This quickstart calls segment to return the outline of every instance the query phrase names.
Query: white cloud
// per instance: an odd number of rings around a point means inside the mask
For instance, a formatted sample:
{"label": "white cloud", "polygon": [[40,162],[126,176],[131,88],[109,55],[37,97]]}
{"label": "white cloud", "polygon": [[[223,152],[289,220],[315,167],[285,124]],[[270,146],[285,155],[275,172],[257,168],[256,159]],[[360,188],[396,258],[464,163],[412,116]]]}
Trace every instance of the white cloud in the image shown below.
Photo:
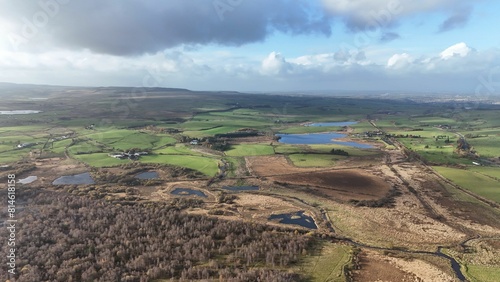
{"label": "white cloud", "polygon": [[390,52],[385,49],[360,51],[346,50],[333,53],[307,54],[288,59],[278,52],[272,52],[259,58],[253,55],[245,56],[217,51],[201,50],[191,51],[179,50],[140,56],[134,58],[95,54],[89,51],[55,51],[36,54],[17,52],[0,52],[0,81],[8,81],[22,83],[60,84],[75,85],[102,86],[110,85],[142,86],[144,77],[149,74],[155,79],[156,86],[171,87],[180,87],[198,90],[283,90],[328,89],[385,90],[396,89],[420,91],[438,90],[474,91],[478,84],[478,75],[488,76],[489,71],[500,64],[500,49],[494,49],[478,52],[464,44],[458,43],[439,53],[421,56],[417,56],[409,52]]}
{"label": "white cloud", "polygon": [[278,75],[285,74],[291,70],[291,66],[281,54],[273,51],[263,60],[261,66],[261,70],[262,74],[269,75]]}
{"label": "white cloud", "polygon": [[395,54],[388,60],[387,65],[388,68],[396,69],[400,69],[406,67],[412,63],[413,62],[413,58],[408,54],[407,53],[403,53],[401,54]]}
{"label": "white cloud", "polygon": [[440,53],[440,58],[444,59],[445,60],[452,58],[456,56],[460,57],[464,57],[468,55],[472,50],[472,49],[467,46],[464,42],[462,42],[451,46]]}

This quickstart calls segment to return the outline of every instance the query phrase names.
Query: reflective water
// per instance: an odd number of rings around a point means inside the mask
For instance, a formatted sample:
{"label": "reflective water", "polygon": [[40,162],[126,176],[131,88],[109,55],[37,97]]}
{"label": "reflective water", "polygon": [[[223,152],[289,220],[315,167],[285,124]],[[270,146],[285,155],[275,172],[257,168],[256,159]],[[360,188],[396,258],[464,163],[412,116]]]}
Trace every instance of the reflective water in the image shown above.
{"label": "reflective water", "polygon": [[370,145],[354,142],[336,141],[333,139],[338,139],[346,137],[346,134],[334,133],[329,133],[321,133],[299,134],[277,134],[277,136],[281,137],[279,141],[280,143],[289,144],[308,144],[306,145],[315,144],[335,144],[365,149],[370,148],[374,148]]}
{"label": "reflective water", "polygon": [[0,111],[0,115],[8,115],[25,114],[32,114],[39,113],[42,111],[32,110],[13,110],[11,111]]}
{"label": "reflective water", "polygon": [[28,184],[33,182],[37,180],[39,178],[36,176],[28,176],[27,178],[21,179],[18,181],[18,183],[23,184]]}
{"label": "reflective water", "polygon": [[149,172],[144,172],[139,174],[135,176],[135,178],[140,179],[145,179],[143,180],[151,179],[155,179],[159,178],[159,174],[157,172],[153,171]]}
{"label": "reflective water", "polygon": [[63,176],[58,178],[54,180],[52,184],[57,185],[78,185],[89,184],[93,184],[95,183],[93,179],[90,174],[91,173],[85,173],[73,175]]}
{"label": "reflective water", "polygon": [[207,197],[207,195],[201,191],[188,188],[176,188],[170,193],[174,195],[187,196],[193,195],[201,197]]}
{"label": "reflective water", "polygon": [[278,223],[288,224],[292,224],[297,225],[311,229],[317,229],[317,226],[313,218],[304,214],[304,211],[299,211],[295,213],[271,215],[268,219],[269,220],[280,219]]}

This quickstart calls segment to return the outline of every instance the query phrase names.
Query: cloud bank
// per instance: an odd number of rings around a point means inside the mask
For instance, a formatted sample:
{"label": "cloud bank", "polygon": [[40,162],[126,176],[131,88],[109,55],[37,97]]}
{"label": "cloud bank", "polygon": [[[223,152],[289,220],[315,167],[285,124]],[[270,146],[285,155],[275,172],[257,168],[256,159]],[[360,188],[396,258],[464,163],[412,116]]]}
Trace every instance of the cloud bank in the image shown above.
{"label": "cloud bank", "polygon": [[0,17],[9,22],[8,30],[11,37],[28,37],[36,28],[38,35],[25,43],[33,49],[41,45],[54,45],[58,47],[74,49],[87,49],[97,53],[125,56],[156,52],[181,45],[194,45],[215,44],[237,46],[264,40],[275,31],[292,34],[313,34],[318,33],[328,37],[331,33],[330,19],[319,6],[310,1],[270,0],[215,0],[211,1],[201,0],[173,0],[163,1],[141,0],[95,0],[77,1],[63,0],[15,1],[1,0],[0,5]]}

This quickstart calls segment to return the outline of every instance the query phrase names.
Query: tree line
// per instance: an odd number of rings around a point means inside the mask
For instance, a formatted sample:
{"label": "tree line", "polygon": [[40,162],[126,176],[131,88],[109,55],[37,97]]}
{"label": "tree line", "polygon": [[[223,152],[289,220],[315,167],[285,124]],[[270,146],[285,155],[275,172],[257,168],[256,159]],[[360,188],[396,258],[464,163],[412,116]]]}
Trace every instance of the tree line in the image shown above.
{"label": "tree line", "polygon": [[[175,206],[165,203],[139,203],[129,206],[72,195],[62,191],[48,191],[41,189],[19,188],[18,199],[29,199],[23,210],[18,213],[19,225],[17,247],[18,255],[16,281],[150,281],[156,279],[176,279],[183,281],[198,279],[218,279],[222,281],[301,281],[303,277],[284,269],[299,260],[313,241],[309,236],[277,227],[234,221],[226,221],[209,217],[188,215]],[[0,237],[6,238],[6,228],[1,228]],[[4,281],[9,278],[2,272],[0,279]],[[6,248],[2,248],[0,255],[6,257]]]}

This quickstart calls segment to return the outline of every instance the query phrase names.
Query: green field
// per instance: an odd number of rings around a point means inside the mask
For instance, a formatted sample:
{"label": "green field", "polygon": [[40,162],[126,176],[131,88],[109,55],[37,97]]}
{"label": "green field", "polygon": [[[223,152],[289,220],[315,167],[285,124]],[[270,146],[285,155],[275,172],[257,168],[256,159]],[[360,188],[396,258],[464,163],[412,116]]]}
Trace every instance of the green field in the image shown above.
{"label": "green field", "polygon": [[146,163],[155,163],[166,164],[188,168],[199,171],[208,176],[214,176],[218,170],[218,162],[216,159],[205,157],[185,155],[149,155],[141,157],[140,161]]}
{"label": "green field", "polygon": [[91,166],[98,167],[102,167],[115,166],[123,164],[130,163],[131,161],[127,159],[123,159],[123,160],[110,157],[109,157],[107,153],[95,153],[91,154],[85,154],[75,155],[72,157],[87,164]]}
{"label": "green field", "polygon": [[293,134],[318,133],[325,132],[339,132],[343,129],[342,128],[338,126],[326,126],[322,127],[316,126],[293,126],[295,127],[290,127],[284,130],[281,130],[280,133]]}
{"label": "green field", "polygon": [[471,282],[496,282],[500,281],[500,268],[496,267],[487,266],[471,265],[467,265],[467,270],[466,274],[468,278],[470,278]]}
{"label": "green field", "polygon": [[310,277],[310,281],[316,281],[342,282],[346,279],[342,269],[351,262],[351,248],[347,246],[330,243],[324,243],[318,254],[307,257],[300,265],[300,268],[304,274]]}
{"label": "green field", "polygon": [[203,154],[199,152],[193,151],[190,147],[183,144],[177,144],[173,146],[168,146],[164,148],[153,151],[158,154],[173,155],[188,155],[203,156]]}
{"label": "green field", "polygon": [[29,150],[27,149],[22,149],[24,150],[19,150],[8,152],[4,152],[0,153],[0,163],[7,163],[14,162],[20,160],[24,157],[27,157],[29,153]]}
{"label": "green field", "polygon": [[175,143],[176,141],[173,137],[166,135],[155,135],[134,130],[120,129],[111,129],[105,131],[93,133],[86,135],[87,138],[91,138],[97,142],[109,147],[113,150],[125,150],[134,148],[147,149],[155,148]]}
{"label": "green field", "polygon": [[474,193],[483,197],[491,200],[500,203],[500,181],[495,180],[491,178],[475,172],[462,169],[451,168],[445,167],[433,167],[436,171],[456,184]]}
{"label": "green field", "polygon": [[227,156],[250,156],[269,155],[273,155],[274,153],[273,147],[269,145],[253,144],[244,144],[240,145],[232,145],[230,149],[225,152]]}
{"label": "green field", "polygon": [[475,166],[468,167],[468,171],[469,170],[483,174],[496,179],[499,180],[500,180],[500,167],[494,167],[476,166]]}

